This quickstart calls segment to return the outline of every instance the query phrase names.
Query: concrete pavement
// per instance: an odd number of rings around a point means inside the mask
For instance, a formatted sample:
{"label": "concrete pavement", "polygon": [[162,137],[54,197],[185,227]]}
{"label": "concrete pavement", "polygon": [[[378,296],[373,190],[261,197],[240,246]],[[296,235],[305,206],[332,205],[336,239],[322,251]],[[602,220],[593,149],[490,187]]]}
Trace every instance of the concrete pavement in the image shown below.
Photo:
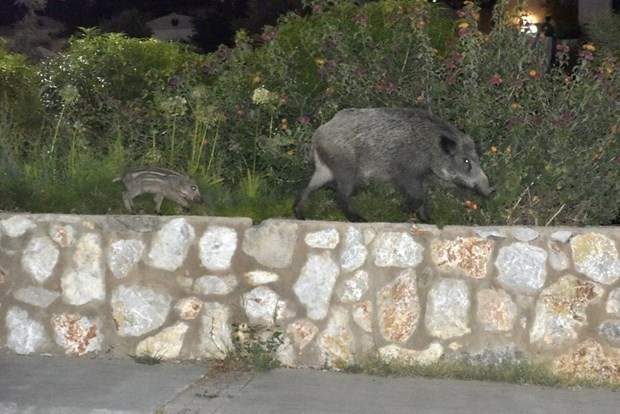
{"label": "concrete pavement", "polygon": [[197,414],[337,413],[348,414],[381,413],[509,413],[580,414],[590,412],[601,414],[620,413],[620,393],[601,389],[572,390],[471,381],[371,377],[363,374],[347,374],[300,369],[279,369],[256,375],[240,372],[228,372],[206,377],[209,368],[201,363],[165,363],[151,366],[138,364],[131,360],[120,360],[27,356],[0,354],[0,414],[25,413],[33,414],[50,413],[136,414],[140,413]]}

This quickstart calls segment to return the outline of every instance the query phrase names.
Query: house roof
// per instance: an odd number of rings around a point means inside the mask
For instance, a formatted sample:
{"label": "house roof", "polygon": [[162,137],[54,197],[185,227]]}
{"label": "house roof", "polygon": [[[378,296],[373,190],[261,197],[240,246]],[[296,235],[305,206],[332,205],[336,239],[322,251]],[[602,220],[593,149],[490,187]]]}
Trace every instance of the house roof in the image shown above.
{"label": "house roof", "polygon": [[146,23],[149,28],[154,31],[159,30],[169,30],[178,29],[180,30],[193,29],[192,21],[193,17],[191,16],[178,14],[176,13],[172,13],[167,15],[151,20]]}

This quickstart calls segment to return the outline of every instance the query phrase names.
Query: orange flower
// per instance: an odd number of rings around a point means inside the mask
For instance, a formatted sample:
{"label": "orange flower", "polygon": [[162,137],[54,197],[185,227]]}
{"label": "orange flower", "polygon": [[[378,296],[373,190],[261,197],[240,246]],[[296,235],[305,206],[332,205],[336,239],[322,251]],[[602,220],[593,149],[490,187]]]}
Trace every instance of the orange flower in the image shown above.
{"label": "orange flower", "polygon": [[491,148],[491,152],[493,153],[497,153],[497,148],[496,146],[492,146]]}
{"label": "orange flower", "polygon": [[423,102],[425,101],[425,97],[422,95],[418,95],[420,96],[417,96],[416,100],[419,102]]}
{"label": "orange flower", "polygon": [[478,209],[478,205],[470,200],[466,200],[465,205],[468,208],[473,211],[477,210]]}
{"label": "orange flower", "polygon": [[587,51],[594,52],[596,49],[594,45],[590,43],[584,44],[582,48]]}
{"label": "orange flower", "polygon": [[469,24],[467,22],[463,22],[461,23],[460,23],[458,27],[460,28],[458,29],[465,29],[469,28]]}
{"label": "orange flower", "polygon": [[538,72],[534,69],[531,69],[529,72],[529,76],[533,78],[534,77],[536,77],[537,73]]}
{"label": "orange flower", "polygon": [[256,75],[253,79],[253,82],[256,83],[260,83],[262,79],[260,75]]}

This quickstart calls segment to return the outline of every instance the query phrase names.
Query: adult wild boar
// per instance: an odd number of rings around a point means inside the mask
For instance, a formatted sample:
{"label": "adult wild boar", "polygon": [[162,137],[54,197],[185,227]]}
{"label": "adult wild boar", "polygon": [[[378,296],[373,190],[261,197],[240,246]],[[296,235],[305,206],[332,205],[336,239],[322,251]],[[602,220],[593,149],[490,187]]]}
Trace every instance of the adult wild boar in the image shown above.
{"label": "adult wild boar", "polygon": [[112,181],[121,181],[126,188],[122,195],[123,202],[126,209],[129,213],[135,213],[134,209],[133,198],[144,193],[149,193],[154,194],[155,208],[156,213],[160,215],[160,208],[164,198],[171,200],[185,208],[189,208],[189,201],[202,203],[203,200],[196,182],[191,177],[165,168],[155,167],[137,167],[129,170],[121,177],[117,177]]}
{"label": "adult wild boar", "polygon": [[405,211],[417,214],[422,222],[430,221],[425,202],[429,184],[436,182],[451,186],[459,186],[474,190],[489,197],[494,191],[481,167],[472,139],[446,122],[423,110],[407,108],[377,108],[357,109],[351,108],[340,111],[328,122],[318,128],[313,137],[311,154],[314,170],[308,184],[297,196],[294,207],[295,217],[304,220],[303,207],[310,193],[328,184],[334,184],[337,203],[349,221],[366,221],[352,208],[351,197],[357,187],[371,181],[386,182],[391,184],[402,193],[405,199]]}

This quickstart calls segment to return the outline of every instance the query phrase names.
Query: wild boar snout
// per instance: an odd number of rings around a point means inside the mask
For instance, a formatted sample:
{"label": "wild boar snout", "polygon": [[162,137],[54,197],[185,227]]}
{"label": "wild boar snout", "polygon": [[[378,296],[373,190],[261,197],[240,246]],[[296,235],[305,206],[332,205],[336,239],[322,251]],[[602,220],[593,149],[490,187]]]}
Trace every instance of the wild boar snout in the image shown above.
{"label": "wild boar snout", "polygon": [[484,196],[488,198],[492,197],[495,192],[495,186],[490,185],[488,178],[484,175],[484,180],[482,180],[482,182],[477,184],[475,188],[477,192]]}

